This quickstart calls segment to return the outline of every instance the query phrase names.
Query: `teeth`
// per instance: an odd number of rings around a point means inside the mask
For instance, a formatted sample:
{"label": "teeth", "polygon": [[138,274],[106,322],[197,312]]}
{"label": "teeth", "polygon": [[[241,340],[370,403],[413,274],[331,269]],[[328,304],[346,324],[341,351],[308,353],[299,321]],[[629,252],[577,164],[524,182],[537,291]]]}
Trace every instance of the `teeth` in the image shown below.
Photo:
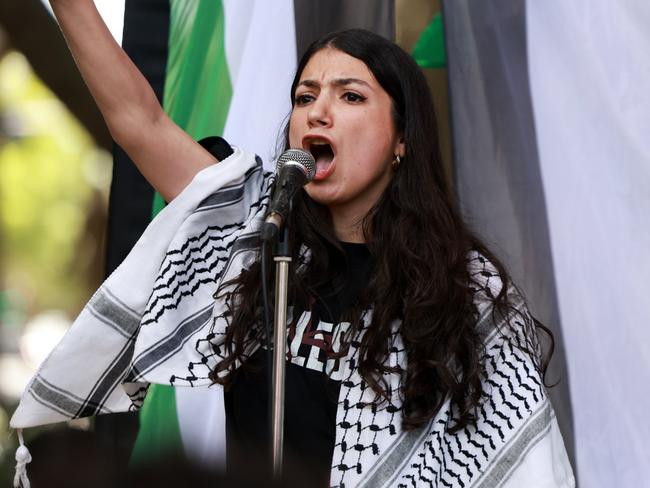
{"label": "teeth", "polygon": [[308,147],[315,146],[327,146],[331,145],[328,140],[318,138],[314,138],[312,139],[307,139],[305,143]]}

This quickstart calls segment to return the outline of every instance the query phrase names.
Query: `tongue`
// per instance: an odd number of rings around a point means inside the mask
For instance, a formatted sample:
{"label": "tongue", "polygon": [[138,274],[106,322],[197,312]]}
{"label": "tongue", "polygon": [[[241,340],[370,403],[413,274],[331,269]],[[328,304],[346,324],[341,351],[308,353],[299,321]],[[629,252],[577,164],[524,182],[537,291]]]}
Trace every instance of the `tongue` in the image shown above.
{"label": "tongue", "polygon": [[331,163],[333,159],[333,155],[325,153],[326,154],[321,154],[317,157],[316,162],[316,171],[322,171],[328,168]]}

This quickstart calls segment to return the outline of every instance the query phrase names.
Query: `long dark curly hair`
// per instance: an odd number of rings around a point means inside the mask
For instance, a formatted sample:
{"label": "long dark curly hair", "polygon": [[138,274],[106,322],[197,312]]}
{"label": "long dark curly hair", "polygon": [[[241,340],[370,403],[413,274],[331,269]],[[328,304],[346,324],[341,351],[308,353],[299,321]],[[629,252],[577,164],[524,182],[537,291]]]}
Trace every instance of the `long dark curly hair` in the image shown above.
{"label": "long dark curly hair", "polygon": [[[391,42],[371,32],[356,29],[332,33],[313,43],[302,56],[291,89],[292,101],[301,73],[312,56],[322,49],[333,48],[363,61],[392,100],[394,125],[405,141],[405,156],[385,191],[363,221],[363,232],[374,263],[368,285],[342,318],[351,323],[340,355],[344,355],[346,346],[359,329],[363,310],[373,308],[372,319],[362,338],[358,368],[363,378],[376,392],[378,402],[390,398],[385,374],[397,372],[384,364],[390,351],[391,323],[401,318],[400,331],[408,362],[402,374],[403,428],[419,427],[436,415],[448,397],[457,410],[453,431],[462,428],[472,421],[474,409],[481,400],[484,346],[475,326],[478,318],[473,298],[475,287],[468,270],[468,254],[475,250],[491,262],[503,282],[502,291],[494,296],[494,312],[507,316],[513,310],[508,301],[509,278],[502,264],[468,229],[461,218],[446,183],[440,152],[433,104],[425,78],[411,56]],[[296,265],[290,277],[289,296],[293,304],[306,304],[325,284],[335,282],[343,273],[345,255],[334,232],[329,211],[302,192],[296,199],[290,221],[292,254]],[[250,344],[265,341],[261,305],[261,268],[259,260],[229,284],[228,300],[232,314],[224,345],[229,354],[213,371],[213,380],[229,388],[236,363],[245,363]],[[269,271],[264,278],[272,290],[273,277]],[[535,361],[543,373],[548,361]],[[300,254],[305,248],[310,250],[309,260]],[[536,344],[532,337],[528,344]]]}

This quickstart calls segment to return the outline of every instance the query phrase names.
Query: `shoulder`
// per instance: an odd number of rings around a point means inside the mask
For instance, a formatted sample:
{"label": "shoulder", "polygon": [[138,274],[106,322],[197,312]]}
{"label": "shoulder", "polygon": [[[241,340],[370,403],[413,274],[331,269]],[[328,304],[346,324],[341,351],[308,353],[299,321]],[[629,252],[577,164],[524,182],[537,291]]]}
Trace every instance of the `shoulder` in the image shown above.
{"label": "shoulder", "polygon": [[223,212],[223,207],[232,204],[236,204],[240,207],[260,207],[260,200],[266,200],[271,190],[273,179],[273,173],[265,170],[262,159],[257,155],[248,152],[244,149],[230,145],[225,139],[215,136],[200,139],[199,143],[215,157],[220,162],[205,169],[198,174],[188,188],[199,187],[202,181],[211,190],[198,206],[197,211],[203,211],[207,208],[218,208]]}
{"label": "shoulder", "polygon": [[514,284],[505,271],[480,252],[473,250],[468,253],[468,273],[473,296],[473,304],[476,312],[477,322],[476,327],[487,345],[491,343],[508,343],[512,346],[526,352],[534,363],[538,363],[541,353],[537,330],[536,322],[529,309],[522,291]]}
{"label": "shoulder", "polygon": [[512,282],[504,269],[500,269],[495,263],[482,253],[476,250],[470,250],[467,255],[467,265],[469,281],[469,286],[472,291],[473,297],[473,302],[480,316],[488,309],[493,308],[496,303],[506,301],[514,305],[525,307],[525,304],[521,292]]}
{"label": "shoulder", "polygon": [[[217,136],[210,136],[199,140],[198,143],[214,156],[219,162],[226,160],[232,156],[237,156],[237,153],[243,153],[245,156],[250,154],[246,151],[235,147],[229,144],[224,138]],[[255,159],[251,170],[260,170],[260,172],[265,178],[269,178],[274,174],[272,172],[264,170],[263,160],[257,155],[250,155]]]}

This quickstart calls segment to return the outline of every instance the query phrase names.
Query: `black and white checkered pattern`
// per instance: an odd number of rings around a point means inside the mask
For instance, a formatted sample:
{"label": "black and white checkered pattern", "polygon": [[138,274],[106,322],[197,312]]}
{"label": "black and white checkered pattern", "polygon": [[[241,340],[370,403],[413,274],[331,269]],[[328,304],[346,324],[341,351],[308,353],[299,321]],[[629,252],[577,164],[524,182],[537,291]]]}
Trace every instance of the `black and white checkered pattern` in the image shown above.
{"label": "black and white checkered pattern", "polygon": [[[360,337],[353,344],[347,360],[349,375],[342,385],[337,420],[337,436],[331,474],[331,486],[396,486],[400,487],[439,486],[444,487],[498,486],[510,469],[520,461],[530,444],[514,441],[528,435],[533,443],[538,433],[548,429],[554,416],[532,357],[521,349],[528,343],[532,323],[524,304],[514,293],[511,297],[516,312],[510,317],[512,326],[494,322],[491,299],[501,290],[501,282],[495,270],[483,256],[473,253],[470,258],[469,268],[475,285],[475,303],[480,317],[477,326],[486,344],[485,364],[486,374],[483,383],[485,394],[476,413],[476,422],[452,435],[447,430],[458,416],[448,401],[435,418],[425,427],[416,431],[404,432],[401,428],[400,376],[392,373],[388,379],[392,392],[390,400],[378,406],[370,402],[374,395],[362,379],[356,367]],[[391,340],[390,365],[405,367],[406,359],[396,322]]]}
{"label": "black and white checkered pattern", "polygon": [[188,365],[197,360],[196,341],[204,343],[203,350],[211,353],[211,337],[224,328],[223,312],[212,296],[221,280],[240,272],[248,252],[255,247],[256,237],[270,191],[271,175],[263,171],[261,160],[236,148],[232,156],[199,173],[190,185],[154,219],[125,261],[107,280],[91,299],[66,335],[41,366],[27,388],[11,422],[13,427],[20,428],[62,421],[85,416],[136,409],[142,405],[149,383],[173,384],[176,377],[192,386],[205,386],[211,383],[206,374],[186,373]]}

